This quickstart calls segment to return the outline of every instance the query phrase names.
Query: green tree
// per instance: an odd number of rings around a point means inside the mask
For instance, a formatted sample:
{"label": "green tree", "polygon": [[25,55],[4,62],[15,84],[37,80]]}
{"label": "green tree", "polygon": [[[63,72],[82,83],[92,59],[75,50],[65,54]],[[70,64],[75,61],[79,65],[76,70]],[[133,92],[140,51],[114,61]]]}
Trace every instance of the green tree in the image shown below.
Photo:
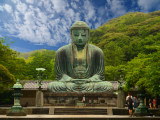
{"label": "green tree", "polygon": [[159,94],[160,96],[160,75],[159,77],[160,69],[160,46],[158,45],[156,46],[146,46],[147,49],[153,49],[157,48],[158,51],[155,53],[149,54],[147,55],[139,53],[137,58],[132,59],[129,63],[128,61],[127,68],[126,67],[127,71],[125,78],[126,80],[125,88],[124,86],[125,91],[127,91],[131,88],[134,88],[136,84],[140,90],[145,90],[147,94],[151,94],[154,95]]}
{"label": "green tree", "polygon": [[124,53],[120,47],[118,47],[116,43],[112,41],[106,46],[105,45],[105,49],[103,50],[105,58],[105,66],[109,66],[109,65],[113,66],[117,66],[121,64],[124,64],[124,59],[125,61],[124,57],[125,57]]}
{"label": "green tree", "polygon": [[44,74],[47,74],[45,75],[50,76],[52,68],[50,62],[50,58],[47,57],[41,54],[43,53],[39,52],[38,53],[36,56],[35,55],[32,61],[27,64],[30,71],[26,74],[31,75],[32,75],[34,79],[38,79],[37,78],[38,71],[36,71],[36,68],[45,68],[46,70],[45,69]]}
{"label": "green tree", "polygon": [[6,67],[1,64],[0,65],[0,94],[4,92],[5,90],[12,87],[14,83],[15,84],[16,83],[16,79],[15,79],[14,75],[11,74]]}
{"label": "green tree", "polygon": [[55,59],[52,59],[50,62],[52,69],[51,74],[49,78],[53,80],[56,80],[55,67]]}
{"label": "green tree", "polygon": [[127,35],[131,37],[134,36],[138,36],[139,32],[137,27],[133,26],[135,27],[130,27],[128,31],[127,30]]}

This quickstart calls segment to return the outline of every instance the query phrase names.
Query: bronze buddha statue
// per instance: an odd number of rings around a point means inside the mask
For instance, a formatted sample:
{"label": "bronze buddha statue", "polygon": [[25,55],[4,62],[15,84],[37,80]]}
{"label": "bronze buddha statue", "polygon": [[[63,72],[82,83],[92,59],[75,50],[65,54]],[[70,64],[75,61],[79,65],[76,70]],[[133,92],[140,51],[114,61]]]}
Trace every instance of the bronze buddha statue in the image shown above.
{"label": "bronze buddha statue", "polygon": [[48,92],[104,92],[108,93],[109,92],[113,92],[113,87],[111,83],[106,81],[104,81],[105,64],[104,55],[101,49],[98,47],[94,45],[89,44],[90,30],[89,26],[84,22],[82,21],[77,21],[72,25],[70,29],[71,43],[58,49],[55,56],[55,65],[56,81],[49,83],[48,87],[47,88]]}

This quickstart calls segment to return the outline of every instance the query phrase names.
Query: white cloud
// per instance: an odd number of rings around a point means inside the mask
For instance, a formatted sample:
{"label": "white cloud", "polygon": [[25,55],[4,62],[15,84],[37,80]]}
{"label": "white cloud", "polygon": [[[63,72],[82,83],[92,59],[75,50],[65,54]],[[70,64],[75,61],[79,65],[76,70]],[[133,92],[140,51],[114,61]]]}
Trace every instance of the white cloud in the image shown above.
{"label": "white cloud", "polygon": [[75,9],[77,9],[77,6],[75,2],[71,2],[71,6]]}
{"label": "white cloud", "polygon": [[95,29],[96,29],[102,24],[100,23],[96,23],[95,25]]}
{"label": "white cloud", "polygon": [[33,4],[34,2],[34,0],[26,0],[27,3]]}
{"label": "white cloud", "polygon": [[10,13],[12,12],[12,7],[10,5],[6,4],[5,3],[4,7],[7,12]]}
{"label": "white cloud", "polygon": [[[96,8],[89,0],[85,0],[83,6],[76,2],[82,2],[78,0],[72,0],[71,2],[71,6],[73,6],[69,8],[68,1],[64,0],[37,0],[35,1],[31,4],[27,4],[28,2],[31,3],[31,1],[21,1],[15,2],[14,6],[15,10],[13,11],[11,15],[10,20],[4,22],[4,30],[8,31],[11,37],[12,36],[19,38],[23,40],[29,41],[35,44],[36,45],[41,45],[46,44],[50,46],[55,46],[60,43],[64,42],[65,43],[70,43],[70,36],[69,32],[70,28],[75,21],[80,21],[84,19],[85,22],[93,29],[97,28],[104,23],[106,19],[104,18],[106,14],[111,12],[114,15],[121,15],[125,11],[121,1],[114,1],[108,0],[109,5],[111,9],[108,9],[105,5],[105,7]],[[5,10],[4,7],[0,7],[0,10]],[[80,16],[84,14],[84,18]]]}
{"label": "white cloud", "polygon": [[10,5],[6,4],[2,6],[0,6],[0,11],[4,11],[4,9],[9,13],[13,12],[12,11],[12,7]]}
{"label": "white cloud", "polygon": [[89,20],[93,20],[92,19],[95,15],[95,11],[94,7],[91,2],[88,1],[84,1],[84,10],[85,8],[84,13],[84,17],[86,22],[89,22]]}
{"label": "white cloud", "polygon": [[[72,19],[76,18],[76,20],[79,16],[79,14],[75,14],[75,12],[71,9],[70,9],[63,11],[63,12],[65,16],[66,14],[65,19],[50,19],[54,17],[54,13],[53,11],[50,15],[49,13],[52,11],[46,10],[48,11],[43,11],[39,8],[31,5],[27,6],[27,4],[20,2],[16,5],[17,10],[12,14],[12,16],[14,21],[11,23],[10,21],[9,23],[5,22],[4,25],[5,29],[9,32],[11,36],[17,37],[21,39],[29,41],[35,44],[36,45],[42,45],[45,43],[50,46],[54,46],[61,42],[68,43],[70,42],[70,37],[68,33],[67,32],[69,29],[72,22]],[[48,2],[42,1],[44,4],[47,3],[46,6],[47,8],[47,5],[52,6],[52,4]],[[60,10],[57,11],[60,12]]]}
{"label": "white cloud", "polygon": [[81,13],[76,13],[75,17],[75,21],[81,21],[80,14]]}
{"label": "white cloud", "polygon": [[15,27],[14,24],[4,23],[4,27],[6,31],[7,30],[10,34],[14,34],[14,33],[18,32]]}
{"label": "white cloud", "polygon": [[[151,8],[153,8],[153,7],[157,9],[160,9],[159,3],[160,4],[160,1],[159,0],[138,0],[137,3],[139,7],[141,7],[141,11],[143,11],[143,12],[145,11],[148,12]],[[159,7],[159,8],[158,8]]]}
{"label": "white cloud", "polygon": [[41,7],[42,5],[42,1],[40,1],[36,4]]}
{"label": "white cloud", "polygon": [[17,11],[15,11],[12,15],[13,18],[15,22],[19,23],[21,20],[19,16],[21,14]]}
{"label": "white cloud", "polygon": [[4,7],[2,6],[0,6],[0,11],[4,11]]}
{"label": "white cloud", "polygon": [[102,16],[105,12],[105,8],[101,6],[101,7],[98,8],[98,15]]}
{"label": "white cloud", "polygon": [[54,17],[54,14],[51,14],[47,17],[52,18]]}
{"label": "white cloud", "polygon": [[26,12],[28,8],[26,4],[21,2],[18,2],[18,4],[16,6],[17,9],[20,13],[25,14],[25,12]]}
{"label": "white cloud", "polygon": [[54,8],[56,12],[59,13],[60,13],[60,12],[65,10],[65,8],[69,6],[67,1],[63,0],[51,0],[51,1],[53,5],[53,10]]}
{"label": "white cloud", "polygon": [[118,17],[125,14],[127,12],[124,5],[121,4],[125,1],[112,0],[111,2],[111,0],[107,0],[107,2],[110,7],[110,9],[109,9],[106,7],[105,7],[107,11],[106,15],[108,16],[110,12],[115,15],[113,17],[113,18]]}
{"label": "white cloud", "polygon": [[72,20],[75,14],[73,10],[74,9],[69,8],[71,9],[69,9],[64,13],[66,14],[66,18],[72,18]]}
{"label": "white cloud", "polygon": [[50,1],[44,1],[44,6],[48,12],[52,12],[54,10],[51,9],[51,5]]}

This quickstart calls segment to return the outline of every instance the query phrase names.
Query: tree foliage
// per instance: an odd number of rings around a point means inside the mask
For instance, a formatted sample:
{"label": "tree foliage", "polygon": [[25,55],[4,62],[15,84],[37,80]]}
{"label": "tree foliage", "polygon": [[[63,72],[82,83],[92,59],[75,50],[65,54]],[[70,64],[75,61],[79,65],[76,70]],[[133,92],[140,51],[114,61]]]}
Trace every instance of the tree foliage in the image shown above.
{"label": "tree foliage", "polygon": [[3,93],[5,89],[6,91],[7,88],[11,88],[9,87],[14,86],[12,85],[16,83],[16,80],[14,76],[14,75],[11,74],[6,67],[1,64],[0,65],[0,93]]}
{"label": "tree foliage", "polygon": [[[47,79],[55,79],[55,75],[52,73],[54,70],[54,65],[53,61],[54,62],[53,60],[55,59],[55,51],[52,51],[47,50],[40,52],[38,51],[34,53],[31,54],[31,58],[30,56],[29,59],[25,62],[27,62],[27,64],[29,71],[30,72],[26,73],[32,77],[32,79],[37,79],[37,75],[38,71],[37,73],[36,68],[45,68],[46,70],[44,72],[45,76],[47,76]],[[46,80],[46,77],[45,78]]]}
{"label": "tree foliage", "polygon": [[107,45],[106,45],[104,50],[103,50],[105,57],[105,65],[107,66],[111,65],[112,66],[117,66],[124,63],[124,58],[125,56],[123,50],[122,52],[122,48],[118,47],[116,43],[115,42],[111,42]]}
{"label": "tree foliage", "polygon": [[52,59],[50,62],[52,70],[51,69],[50,79],[55,80],[56,80],[55,67],[55,59]]}
{"label": "tree foliage", "polygon": [[159,77],[160,69],[160,46],[146,46],[147,49],[153,49],[157,48],[158,52],[146,55],[144,54],[139,53],[137,57],[129,62],[128,63],[126,67],[127,73],[125,77],[126,81],[125,89],[126,91],[132,88],[136,85],[138,86],[138,89],[143,90],[144,90],[149,94],[153,94],[154,92],[154,95],[159,94],[160,96],[160,75]]}

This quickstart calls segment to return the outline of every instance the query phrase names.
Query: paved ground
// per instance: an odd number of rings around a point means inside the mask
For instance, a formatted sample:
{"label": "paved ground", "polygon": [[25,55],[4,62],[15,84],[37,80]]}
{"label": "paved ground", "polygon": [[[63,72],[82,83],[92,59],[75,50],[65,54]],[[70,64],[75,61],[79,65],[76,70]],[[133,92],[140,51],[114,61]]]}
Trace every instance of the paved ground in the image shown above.
{"label": "paved ground", "polygon": [[14,117],[19,118],[129,118],[129,116],[127,115],[34,115],[20,116],[13,116],[15,117],[12,116],[0,115],[0,118],[16,118]]}
{"label": "paved ground", "polygon": [[[112,108],[117,108],[115,107],[95,107],[98,108],[107,108],[108,115],[38,115],[36,114],[24,116],[12,116],[0,115],[0,119],[16,118],[23,118],[21,119],[26,118],[45,118],[43,119],[47,118],[45,119],[50,118],[119,118],[123,119],[124,117],[124,119],[131,118],[136,118],[134,119],[143,118],[141,117],[129,117],[129,115],[113,115],[112,110]],[[72,108],[74,107],[64,106],[55,106],[51,107],[42,107],[45,108]],[[158,117],[152,116],[154,117],[150,117],[150,118],[158,118],[158,120],[160,120],[160,116]],[[36,107],[26,107],[29,108],[38,108]],[[84,107],[87,108],[96,108],[94,107]],[[149,118],[149,115],[148,117],[147,115],[146,118]],[[2,107],[5,108],[9,108],[7,107]],[[143,119],[145,117],[145,116],[144,115]]]}

